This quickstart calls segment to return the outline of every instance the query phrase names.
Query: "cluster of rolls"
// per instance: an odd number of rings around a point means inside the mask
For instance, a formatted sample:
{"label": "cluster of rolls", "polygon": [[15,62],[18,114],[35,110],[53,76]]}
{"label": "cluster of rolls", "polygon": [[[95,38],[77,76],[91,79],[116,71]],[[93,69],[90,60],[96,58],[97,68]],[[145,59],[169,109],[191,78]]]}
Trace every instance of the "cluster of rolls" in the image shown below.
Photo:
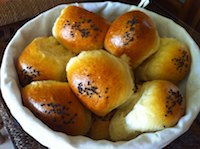
{"label": "cluster of rolls", "polygon": [[32,111],[34,115],[51,128],[57,131],[63,132],[69,135],[85,135],[95,139],[105,139],[114,141],[125,140],[129,140],[145,132],[154,132],[165,128],[174,126],[184,114],[185,110],[185,101],[180,90],[177,86],[181,80],[185,78],[190,68],[191,57],[189,50],[185,44],[173,38],[159,37],[156,26],[150,17],[143,12],[136,10],[123,14],[111,22],[96,14],[76,6],[67,6],[61,13],[54,24],[52,31],[53,36],[47,37],[39,37],[33,40],[22,52],[18,58],[16,66],[18,71],[19,81],[22,87],[21,91],[23,104]]}

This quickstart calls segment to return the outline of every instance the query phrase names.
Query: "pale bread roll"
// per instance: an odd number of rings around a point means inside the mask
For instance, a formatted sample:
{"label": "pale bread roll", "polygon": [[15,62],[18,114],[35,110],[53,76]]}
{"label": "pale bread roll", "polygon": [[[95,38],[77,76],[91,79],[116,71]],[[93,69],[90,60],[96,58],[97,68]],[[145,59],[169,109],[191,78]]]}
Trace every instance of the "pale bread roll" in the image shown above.
{"label": "pale bread roll", "polygon": [[135,73],[137,80],[142,81],[148,81],[160,79],[170,81],[176,84],[180,82],[181,80],[185,78],[188,73],[190,69],[191,60],[191,56],[188,48],[185,44],[178,40],[173,38],[162,38],[161,37],[159,50],[145,61],[137,68],[136,67]]}
{"label": "pale bread roll", "polygon": [[28,44],[22,52],[17,60],[17,69],[20,82],[23,87],[33,81],[42,80],[49,80],[66,81],[66,70],[65,72],[66,65],[70,58],[74,56],[71,52],[66,49],[61,45],[58,42],[54,37],[50,36],[51,37],[40,37],[36,38],[29,44]]}
{"label": "pale bread roll", "polygon": [[175,85],[168,81],[162,80],[156,80],[144,83],[137,93],[133,95],[132,100],[133,101],[119,109],[111,120],[109,130],[110,136],[113,141],[128,140],[132,139],[138,135],[144,132],[152,132],[164,129],[165,128],[174,126],[178,121],[184,114],[185,110],[185,101],[180,92],[179,88]]}

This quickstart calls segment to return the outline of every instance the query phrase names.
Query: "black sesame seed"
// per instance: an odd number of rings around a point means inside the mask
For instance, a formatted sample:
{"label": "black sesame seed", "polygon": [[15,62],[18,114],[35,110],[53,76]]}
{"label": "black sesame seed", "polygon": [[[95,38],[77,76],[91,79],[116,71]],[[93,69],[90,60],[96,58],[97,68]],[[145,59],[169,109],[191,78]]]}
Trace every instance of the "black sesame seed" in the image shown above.
{"label": "black sesame seed", "polygon": [[133,15],[132,19],[127,21],[127,24],[131,26],[131,27],[137,23],[137,21],[135,17]]}
{"label": "black sesame seed", "polygon": [[84,28],[83,29],[79,29],[80,32],[82,37],[88,37],[90,33],[88,29]]}
{"label": "black sesame seed", "polygon": [[48,103],[47,106],[52,106],[52,103]]}
{"label": "black sesame seed", "polygon": [[96,86],[92,86],[92,89],[95,90],[98,88]]}
{"label": "black sesame seed", "polygon": [[93,28],[95,27],[95,24],[91,24],[90,27]]}
{"label": "black sesame seed", "polygon": [[88,19],[87,22],[88,23],[92,22],[92,20],[90,19]]}
{"label": "black sesame seed", "polygon": [[79,93],[82,94],[84,94],[80,91],[79,89]]}

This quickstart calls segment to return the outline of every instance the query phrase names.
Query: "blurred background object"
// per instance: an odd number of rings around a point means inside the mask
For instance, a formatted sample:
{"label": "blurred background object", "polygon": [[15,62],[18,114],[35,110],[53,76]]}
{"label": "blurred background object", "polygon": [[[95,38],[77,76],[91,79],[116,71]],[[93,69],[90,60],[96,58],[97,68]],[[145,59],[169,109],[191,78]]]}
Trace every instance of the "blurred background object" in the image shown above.
{"label": "blurred background object", "polygon": [[[67,3],[74,2],[73,0],[0,0],[0,26],[6,25],[9,24],[27,19],[31,18],[39,14],[40,13],[45,11],[55,6],[63,3]],[[151,0],[150,3],[155,2],[170,13],[174,15],[176,19],[182,21],[187,24],[200,33],[200,0]],[[138,4],[140,0],[127,0],[124,2],[129,3],[129,1],[134,4]],[[87,0],[88,2],[97,1],[103,1],[101,0]],[[85,0],[80,0],[77,2],[82,2]]]}
{"label": "blurred background object", "polygon": [[64,2],[63,0],[0,0],[0,26],[1,26],[24,20],[24,19],[31,18],[35,16],[44,11]]}
{"label": "blurred background object", "polygon": [[160,6],[164,8],[172,14],[176,16],[177,18],[178,19],[184,22],[200,33],[200,0],[152,0],[156,2],[160,5]]}
{"label": "blurred background object", "polygon": [[9,0],[0,0],[0,3],[4,3],[5,2]]}

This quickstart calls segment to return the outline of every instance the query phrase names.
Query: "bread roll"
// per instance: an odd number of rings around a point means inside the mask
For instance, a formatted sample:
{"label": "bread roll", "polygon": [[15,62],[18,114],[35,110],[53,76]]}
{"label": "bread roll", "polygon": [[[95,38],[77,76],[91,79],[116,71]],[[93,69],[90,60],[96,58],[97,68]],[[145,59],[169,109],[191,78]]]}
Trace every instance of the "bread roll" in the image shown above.
{"label": "bread roll", "polygon": [[140,11],[134,11],[128,12],[118,17],[111,25],[106,35],[104,45],[106,49],[107,50],[111,53],[117,56],[121,56],[122,54],[126,54],[130,57],[131,61],[132,67],[135,68],[140,64],[147,58],[155,52],[157,51],[159,44],[159,36],[155,25],[149,16],[148,16],[144,13]]}
{"label": "bread roll", "polygon": [[66,65],[69,60],[73,55],[70,51],[66,50],[62,45],[60,45],[54,37],[39,37],[35,39],[22,51],[22,52],[17,60],[17,68],[20,81],[21,85],[24,86],[35,80],[52,80],[65,81],[66,79],[66,70],[65,72]]}
{"label": "bread roll", "polygon": [[33,112],[33,114],[51,128],[56,131],[63,132],[70,135],[85,135],[88,131],[91,125],[91,115],[89,111],[82,106],[82,105],[77,98],[73,93],[67,83],[54,81],[35,81],[28,85],[22,89],[22,94],[23,104]]}
{"label": "bread roll", "polygon": [[78,56],[71,59],[67,65],[67,77],[70,85],[75,94],[76,94],[82,103],[89,109],[96,114],[100,116],[104,116],[117,107],[125,102],[132,93],[134,88],[134,83],[130,69],[127,63],[123,60],[114,56],[103,50],[95,50],[89,51],[81,52]]}
{"label": "bread roll", "polygon": [[132,103],[128,104],[127,106],[122,108],[118,110],[112,119],[110,123],[109,131],[112,140],[116,141],[123,140],[127,140],[131,139],[135,137],[139,134],[143,132],[152,132],[164,129],[165,128],[174,126],[183,115],[185,111],[185,101],[182,96],[178,87],[170,82],[162,80],[156,80],[144,83],[142,87],[139,90],[133,97]]}
{"label": "bread roll", "polygon": [[103,18],[100,16],[94,13],[88,11],[82,8],[75,6],[69,6],[62,10],[62,11],[60,15],[54,24],[52,32],[55,38],[63,45],[68,49],[74,53],[77,54],[83,51],[99,49],[103,48],[104,40],[105,36],[110,24]]}
{"label": "bread roll", "polygon": [[135,70],[136,78],[139,80],[147,81],[161,79],[170,81],[176,84],[180,82],[187,74],[189,72],[191,60],[191,56],[188,47],[183,43],[173,38],[162,38],[161,37],[159,50],[152,56],[149,58],[143,63]]}
{"label": "bread roll", "polygon": [[115,112],[115,111],[116,110],[112,111],[105,116],[103,117],[98,116],[94,114],[92,116],[93,121],[90,129],[88,133],[89,134],[87,135],[93,139],[98,140],[107,139],[105,140],[110,140],[109,131],[109,127],[110,121],[112,118]]}

